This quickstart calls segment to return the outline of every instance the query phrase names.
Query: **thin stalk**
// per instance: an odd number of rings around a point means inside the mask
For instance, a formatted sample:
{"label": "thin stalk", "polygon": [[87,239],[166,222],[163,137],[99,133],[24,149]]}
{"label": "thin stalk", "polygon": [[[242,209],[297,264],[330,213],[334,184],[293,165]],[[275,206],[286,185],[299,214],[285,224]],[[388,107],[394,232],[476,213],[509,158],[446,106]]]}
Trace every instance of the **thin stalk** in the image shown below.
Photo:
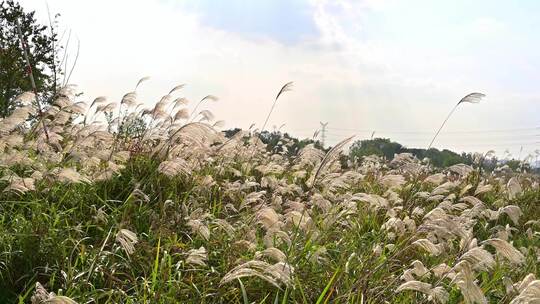
{"label": "thin stalk", "polygon": [[43,119],[43,114],[41,106],[39,102],[37,89],[33,73],[28,54],[28,49],[26,44],[23,38],[22,31],[20,25],[19,19],[16,19],[18,35],[22,45],[24,57],[26,62],[32,87],[34,94],[37,107],[40,118],[44,131],[46,138],[48,144],[50,142],[49,137],[47,129],[45,123]]}
{"label": "thin stalk", "polygon": [[263,125],[260,131],[262,133],[264,130],[272,113],[279,98],[281,94],[287,91],[290,91],[293,84],[293,82],[289,82],[282,86],[282,87],[278,93],[274,101],[270,110],[267,115]]}
{"label": "thin stalk", "polygon": [[[67,66],[67,60],[68,55],[69,55],[67,51],[69,48],[71,36],[71,30],[69,30],[69,31],[65,47],[65,51],[64,51],[62,59],[59,64],[61,68],[63,64],[65,66],[63,76],[62,84],[64,84],[65,83]],[[64,33],[65,35],[65,32]]]}
{"label": "thin stalk", "polygon": [[216,101],[217,99],[218,98],[212,95],[207,95],[198,102],[194,108],[191,114],[190,113],[190,118],[191,118],[190,122],[192,122],[198,117],[199,113],[198,112],[195,116],[196,111],[201,104],[206,100],[208,99]]}
{"label": "thin stalk", "polygon": [[[271,114],[272,113],[279,98],[283,93],[291,90],[293,83],[294,82],[289,82],[282,86],[282,87],[276,96],[271,108],[267,115],[263,125],[259,133],[262,134],[267,124]],[[250,163],[256,151],[254,148],[248,160]],[[255,136],[257,136],[255,132],[254,131]]]}
{"label": "thin stalk", "polygon": [[111,160],[117,144],[118,139],[120,135],[120,130],[122,122],[121,119],[121,111],[122,103],[121,101],[119,105],[118,118],[118,123],[117,131],[115,135],[111,149],[111,151],[109,155],[108,160],[109,161]]}
{"label": "thin stalk", "polygon": [[76,65],[79,57],[80,51],[80,40],[78,40],[77,49],[76,55],[70,71],[64,85],[70,84],[69,83],[70,79]]}
{"label": "thin stalk", "polygon": [[190,122],[194,122],[193,121],[198,115],[197,116],[193,116],[200,105],[205,99],[204,98],[200,100],[196,105],[192,111],[191,115],[190,113],[190,118],[191,118]]}
{"label": "thin stalk", "polygon": [[100,249],[100,250],[93,260],[87,277],[87,281],[89,281],[94,271],[94,267],[96,262],[99,257],[99,256],[103,251],[106,244],[111,234],[113,227],[111,227]]}
{"label": "thin stalk", "polygon": [[453,108],[445,119],[433,138],[430,143],[427,149],[428,151],[432,146],[434,141],[446,123],[450,117],[461,103],[478,103],[484,96],[485,98],[485,94],[476,92],[474,92],[467,95],[460,100]]}
{"label": "thin stalk", "polygon": [[263,125],[261,129],[261,133],[263,132],[272,113],[274,109],[277,102],[277,99],[275,99],[269,112],[268,113]]}
{"label": "thin stalk", "polygon": [[457,103],[450,112],[438,130],[435,134],[429,145],[427,149],[428,151],[432,146],[436,138],[448,120],[455,111],[459,105],[461,103]]}
{"label": "thin stalk", "polygon": [[54,28],[48,3],[46,3],[47,10],[50,29],[51,35],[52,40],[51,41],[52,47],[53,63],[52,73],[53,71],[53,97],[56,96],[57,90],[57,85],[58,77],[57,75],[58,71],[57,60],[56,62],[57,56],[56,52],[55,37],[56,37]]}

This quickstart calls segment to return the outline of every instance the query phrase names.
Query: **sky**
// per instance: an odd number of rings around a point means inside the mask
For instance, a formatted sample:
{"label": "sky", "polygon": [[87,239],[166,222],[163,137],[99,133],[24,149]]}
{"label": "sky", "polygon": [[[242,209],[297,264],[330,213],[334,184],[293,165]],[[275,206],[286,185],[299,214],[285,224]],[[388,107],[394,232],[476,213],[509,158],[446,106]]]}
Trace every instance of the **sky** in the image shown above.
{"label": "sky", "polygon": [[36,11],[40,21],[47,23],[47,3],[52,13],[61,13],[60,24],[72,32],[70,60],[74,58],[74,41],[80,40],[80,55],[69,83],[76,84],[87,100],[104,95],[110,100],[120,100],[123,94],[132,90],[142,76],[152,77],[137,90],[141,100],[152,105],[177,84],[187,83],[181,94],[194,102],[209,94],[219,96],[219,101],[205,105],[218,119],[227,121],[225,128],[261,126],[275,96],[283,84],[294,80],[294,89],[280,97],[268,124],[270,128],[284,124],[283,130],[300,137],[311,137],[321,122],[327,122],[326,141],[328,146],[354,134],[359,139],[386,137],[410,147],[427,147],[434,133],[453,106],[468,93],[481,92],[487,95],[479,104],[462,104],[450,119],[434,144],[439,149],[484,152],[494,149],[500,157],[508,150],[512,157],[522,158],[540,148],[540,46],[536,31],[540,26],[540,1],[530,0],[513,1],[499,0],[355,0],[233,0],[225,1],[203,0],[184,1],[162,0],[92,0],[20,0],[22,6]]}

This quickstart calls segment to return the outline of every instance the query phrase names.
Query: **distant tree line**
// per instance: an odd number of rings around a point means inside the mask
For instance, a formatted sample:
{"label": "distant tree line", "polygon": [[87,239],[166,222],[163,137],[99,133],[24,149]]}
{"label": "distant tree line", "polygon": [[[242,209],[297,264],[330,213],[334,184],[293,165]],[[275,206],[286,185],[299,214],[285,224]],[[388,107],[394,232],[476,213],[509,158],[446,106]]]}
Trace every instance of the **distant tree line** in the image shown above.
{"label": "distant tree line", "polygon": [[[349,156],[352,159],[358,159],[365,156],[372,155],[377,155],[391,160],[395,154],[404,153],[410,153],[419,159],[429,158],[432,165],[443,168],[461,163],[472,165],[475,158],[475,153],[463,153],[459,154],[447,149],[439,150],[435,148],[430,148],[429,150],[418,148],[408,148],[398,143],[386,138],[376,138],[369,140],[361,140],[357,141],[350,147]],[[493,156],[488,157],[484,157],[482,161],[482,166],[486,171],[491,171],[499,165],[503,164],[508,165],[511,169],[515,170],[524,168],[528,170],[538,171],[538,168],[532,169],[529,164],[525,164],[518,160],[513,159],[507,160],[500,160]]]}
{"label": "distant tree line", "polygon": [[410,153],[419,159],[429,158],[432,164],[438,167],[447,167],[458,163],[471,164],[473,163],[473,156],[471,153],[465,154],[467,153],[458,154],[452,151],[446,149],[440,150],[433,148],[429,149],[429,150],[417,148],[407,148],[398,143],[386,138],[377,138],[370,140],[363,140],[357,141],[351,146],[349,155],[353,158],[358,158],[370,155],[377,155],[391,160],[395,154],[404,153]]}
{"label": "distant tree line", "polygon": [[[309,144],[313,144],[317,148],[326,151],[322,146],[320,141],[311,139],[300,139],[293,137],[287,133],[283,133],[279,131],[264,131],[257,134],[260,140],[265,144],[268,151],[275,153],[279,153],[281,152],[289,156],[296,155],[298,151]],[[223,131],[226,137],[230,138],[242,129],[239,128],[236,128]]]}
{"label": "distant tree line", "polygon": [[[387,138],[377,138],[366,140],[359,140],[353,143],[349,149],[349,153],[341,158],[341,162],[344,166],[348,160],[361,160],[364,156],[376,155],[391,161],[395,154],[404,153],[410,153],[420,160],[429,158],[432,165],[442,168],[448,167],[460,163],[472,165],[476,157],[474,153],[463,153],[459,154],[447,149],[439,150],[435,148],[428,149],[414,148],[408,148]],[[294,155],[301,149],[307,145],[312,144],[316,147],[324,151],[328,151],[329,147],[323,148],[320,141],[312,139],[298,139],[288,134],[277,131],[264,131],[257,134],[260,140],[267,145],[267,151],[280,152],[290,156]],[[493,156],[482,158],[482,166],[484,170],[491,171],[501,164],[505,164],[513,170],[524,169],[530,172],[540,173],[539,168],[531,168],[531,166],[515,159],[509,159],[501,160]],[[236,128],[223,131],[226,137],[231,137],[242,129]]]}

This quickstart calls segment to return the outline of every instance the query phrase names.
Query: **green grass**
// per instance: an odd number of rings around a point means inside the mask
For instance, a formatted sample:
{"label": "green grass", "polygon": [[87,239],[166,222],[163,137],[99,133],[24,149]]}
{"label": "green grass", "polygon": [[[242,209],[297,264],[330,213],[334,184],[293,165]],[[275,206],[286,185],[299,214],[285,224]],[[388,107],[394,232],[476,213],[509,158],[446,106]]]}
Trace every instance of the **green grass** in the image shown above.
{"label": "green grass", "polygon": [[[153,109],[138,111],[136,105],[122,107],[121,118],[116,126],[113,112],[105,113],[109,120],[106,126],[83,122],[68,106],[51,105],[51,115],[44,120],[56,142],[46,142],[38,125],[33,132],[26,128],[27,117],[18,116],[0,121],[0,222],[0,303],[40,303],[35,298],[41,294],[51,301],[50,292],[84,303],[416,303],[436,302],[459,303],[470,301],[468,291],[478,291],[480,300],[492,303],[509,303],[524,291],[515,289],[528,274],[540,277],[540,193],[538,175],[502,170],[487,173],[477,162],[473,167],[439,169],[406,155],[399,155],[392,161],[367,157],[348,166],[340,159],[339,148],[346,140],[325,152],[312,143],[297,151],[294,141],[273,133],[272,138],[280,137],[270,153],[257,134],[245,133],[228,138],[205,122],[192,122],[194,117],[175,119],[175,111],[188,112],[183,101],[168,95]],[[495,260],[489,267],[478,268],[478,261],[464,259],[464,254],[477,247],[476,251]],[[137,119],[145,129],[140,136],[130,134],[121,127]],[[99,100],[88,112],[91,118],[99,117],[108,105]],[[441,186],[425,181],[428,176],[441,172],[445,174]],[[493,238],[507,240],[498,249],[482,242]],[[492,185],[488,192],[475,195],[476,188],[484,184]],[[421,238],[434,245],[425,249],[413,243]],[[61,112],[70,114],[70,119],[54,119]],[[504,254],[509,252],[518,263],[512,265]],[[452,270],[444,275],[435,273],[444,266]],[[516,224],[506,212],[520,218]],[[403,285],[412,274],[414,281]]]}
{"label": "green grass", "polygon": [[[458,249],[450,250],[437,257],[433,257],[416,248],[411,248],[409,234],[400,235],[394,240],[389,239],[381,227],[388,218],[385,210],[371,210],[362,203],[357,203],[357,209],[327,228],[321,228],[328,215],[315,207],[309,211],[318,235],[295,226],[290,229],[291,246],[275,244],[287,255],[287,260],[294,268],[292,285],[281,290],[256,277],[245,277],[236,282],[220,285],[221,277],[239,262],[253,259],[254,251],[238,249],[233,243],[252,233],[257,251],[264,250],[264,229],[255,223],[253,210],[247,209],[234,214],[226,212],[225,204],[239,205],[243,192],[225,194],[223,183],[231,182],[211,167],[202,169],[200,175],[212,174],[218,183],[208,188],[197,187],[198,172],[189,177],[168,178],[157,173],[155,161],[141,157],[129,162],[121,175],[105,182],[78,184],[40,183],[36,191],[18,195],[3,193],[0,197],[0,302],[28,301],[36,282],[41,282],[47,289],[83,302],[108,303],[217,303],[268,303],[273,302],[294,303],[376,303],[383,301],[410,303],[427,300],[420,294],[412,292],[394,293],[400,283],[399,277],[412,261],[418,259],[431,266],[445,261],[451,265],[458,255]],[[524,233],[516,232],[512,238],[515,247],[530,248],[526,263],[520,267],[511,267],[500,260],[494,271],[477,274],[478,283],[490,301],[508,301],[502,282],[503,276],[517,280],[529,273],[540,274],[536,257],[539,240],[537,235],[530,240]],[[210,222],[211,237],[207,240],[192,232],[186,224],[185,207],[191,212],[199,208],[208,212],[212,218],[224,218],[237,229],[232,237]],[[537,189],[525,191],[515,202],[523,209],[521,224],[538,218],[540,195]],[[135,231],[139,237],[135,253],[129,257],[113,238],[119,227]],[[501,216],[496,222],[478,221],[473,234],[480,240],[490,238],[494,226],[512,224],[506,216]],[[187,250],[204,246],[208,252],[207,266],[192,266],[185,263]],[[385,190],[367,178],[351,187],[354,192],[372,191],[381,195]],[[462,301],[460,293],[447,279],[441,283],[450,293],[450,303]],[[408,205],[432,209],[436,204],[412,198]],[[486,205],[494,204],[502,194],[494,192],[482,196]],[[151,198],[148,202],[138,199],[133,193],[137,186]],[[403,198],[411,198],[413,187],[403,187],[399,194]],[[323,246],[326,253],[318,260],[311,257]],[[106,212],[105,221],[95,218],[100,207]],[[376,243],[383,247],[380,256],[372,253]],[[394,248],[384,248],[388,243],[396,244]],[[274,194],[268,192],[265,197],[270,200]]]}

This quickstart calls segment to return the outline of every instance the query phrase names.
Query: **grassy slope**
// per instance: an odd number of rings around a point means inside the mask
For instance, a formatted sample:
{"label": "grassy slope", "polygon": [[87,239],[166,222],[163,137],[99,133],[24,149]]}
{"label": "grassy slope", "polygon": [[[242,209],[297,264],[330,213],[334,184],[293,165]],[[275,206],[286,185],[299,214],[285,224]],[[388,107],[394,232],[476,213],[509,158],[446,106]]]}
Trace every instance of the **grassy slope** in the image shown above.
{"label": "grassy slope", "polygon": [[[418,259],[426,265],[436,265],[443,262],[453,265],[459,250],[449,250],[436,258],[410,245],[408,232],[391,241],[381,227],[388,218],[384,210],[374,211],[359,203],[357,211],[347,215],[347,221],[338,221],[326,229],[320,229],[317,237],[301,229],[291,229],[292,246],[278,245],[295,269],[292,285],[281,290],[256,277],[248,277],[220,286],[220,279],[240,260],[251,260],[255,250],[247,250],[234,242],[241,239],[255,227],[256,250],[264,250],[263,229],[255,223],[253,212],[248,209],[231,215],[224,207],[228,202],[238,207],[245,196],[241,191],[227,195],[220,184],[237,179],[231,175],[217,175],[215,166],[209,166],[190,177],[169,178],[157,172],[157,162],[142,157],[129,162],[121,175],[108,181],[91,184],[39,184],[37,191],[18,196],[6,193],[1,194],[0,211],[0,302],[13,302],[19,297],[28,300],[36,281],[81,302],[92,299],[99,303],[179,302],[188,303],[243,303],[243,291],[250,301],[269,303],[313,303],[318,300],[335,303],[364,301],[378,303],[384,299],[390,302],[413,303],[426,299],[419,293],[411,292],[393,293],[401,283],[399,277],[412,261]],[[503,277],[518,281],[528,273],[540,274],[535,250],[540,244],[538,236],[528,239],[523,224],[540,217],[540,193],[538,189],[525,192],[514,201],[524,213],[512,239],[516,248],[523,247],[530,249],[526,263],[518,268],[501,261],[492,271],[479,273],[477,282],[491,302],[506,301]],[[192,211],[199,207],[210,213],[211,218],[225,218],[237,229],[231,237],[210,222],[211,235],[208,241],[187,228],[183,206]],[[404,199],[403,208],[410,210],[417,206],[430,210],[438,204],[414,198],[411,193],[420,190],[431,190],[432,186],[411,181],[397,193]],[[136,231],[140,240],[133,255],[128,256],[113,239],[118,226]],[[479,221],[475,226],[475,236],[480,240],[490,238],[496,225],[513,225],[505,215],[495,222]],[[185,260],[187,250],[204,246],[209,253],[207,266],[186,265]],[[369,176],[352,186],[348,191],[383,194],[386,189]],[[450,303],[462,302],[461,292],[446,279],[441,282],[450,293]],[[497,188],[479,197],[489,207],[493,206],[502,193]],[[197,176],[213,175],[218,183],[210,187],[197,187]],[[314,207],[310,215],[319,228],[328,215]],[[96,219],[97,209],[103,206],[106,215],[105,220]],[[132,191],[137,187],[149,196],[149,202]],[[383,246],[382,254],[376,256],[372,250],[377,243]],[[478,176],[473,173],[461,184],[474,183]],[[322,247],[325,251],[318,261],[315,256]],[[388,243],[396,244],[393,249],[383,247]],[[269,201],[275,195],[271,192],[265,195]],[[425,278],[426,282],[438,282],[433,278]]]}

